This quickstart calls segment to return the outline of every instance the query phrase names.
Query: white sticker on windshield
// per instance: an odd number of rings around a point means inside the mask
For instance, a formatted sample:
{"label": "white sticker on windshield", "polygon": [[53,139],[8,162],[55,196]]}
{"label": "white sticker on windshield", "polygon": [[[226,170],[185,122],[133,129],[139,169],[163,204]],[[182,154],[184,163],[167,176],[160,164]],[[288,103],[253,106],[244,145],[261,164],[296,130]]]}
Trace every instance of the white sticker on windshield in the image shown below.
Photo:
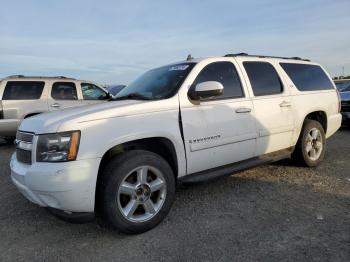
{"label": "white sticker on windshield", "polygon": [[188,65],[176,65],[178,66],[173,66],[169,68],[169,71],[181,70],[185,70],[190,66]]}

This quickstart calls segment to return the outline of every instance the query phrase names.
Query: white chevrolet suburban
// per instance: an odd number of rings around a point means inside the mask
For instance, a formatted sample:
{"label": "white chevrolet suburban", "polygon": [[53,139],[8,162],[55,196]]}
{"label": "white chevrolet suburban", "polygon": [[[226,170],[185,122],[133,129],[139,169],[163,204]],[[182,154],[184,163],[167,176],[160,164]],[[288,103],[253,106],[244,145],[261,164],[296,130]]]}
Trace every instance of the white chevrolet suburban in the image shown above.
{"label": "white chevrolet suburban", "polygon": [[255,166],[291,156],[308,167],[317,166],[324,157],[326,140],[337,131],[341,124],[339,97],[331,78],[320,65],[300,58],[253,56],[241,53],[218,57],[199,59],[190,59],[150,70],[137,79],[119,93],[115,101],[43,114],[26,119],[22,122],[17,133],[16,151],[11,160],[11,175],[13,182],[24,196],[36,204],[53,209],[60,215],[70,215],[96,213],[114,227],[126,233],[140,233],[155,227],[168,213],[174,200],[177,181],[193,182],[234,173]]}
{"label": "white chevrolet suburban", "polygon": [[0,79],[0,136],[9,141],[15,136],[17,128],[22,120],[29,117],[45,112],[57,110],[89,104],[99,103],[106,101],[110,98],[108,92],[93,82],[64,77],[65,76],[53,77],[29,76],[15,75]]}

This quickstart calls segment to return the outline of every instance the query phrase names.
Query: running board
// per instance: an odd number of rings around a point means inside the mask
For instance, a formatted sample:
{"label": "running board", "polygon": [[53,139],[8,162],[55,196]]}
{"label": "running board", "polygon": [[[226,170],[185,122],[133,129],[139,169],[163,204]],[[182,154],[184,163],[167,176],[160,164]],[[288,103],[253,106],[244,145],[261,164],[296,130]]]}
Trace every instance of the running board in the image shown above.
{"label": "running board", "polygon": [[284,159],[289,158],[294,149],[294,147],[286,149],[263,155],[264,156],[256,157],[250,159],[219,167],[187,175],[178,179],[181,184],[193,184],[197,183],[210,181],[221,177],[235,174],[261,165],[268,164]]}

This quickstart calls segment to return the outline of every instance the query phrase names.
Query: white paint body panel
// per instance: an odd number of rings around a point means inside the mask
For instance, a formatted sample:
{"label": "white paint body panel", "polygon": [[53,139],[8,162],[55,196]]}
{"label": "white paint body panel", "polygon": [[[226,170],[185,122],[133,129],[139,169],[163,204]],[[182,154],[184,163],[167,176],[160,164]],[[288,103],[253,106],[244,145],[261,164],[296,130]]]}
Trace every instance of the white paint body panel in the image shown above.
{"label": "white paint body panel", "polygon": [[[159,137],[168,139],[174,146],[177,155],[178,177],[232,163],[279,150],[295,146],[299,136],[305,116],[314,111],[323,111],[327,117],[327,127],[326,138],[330,137],[341,126],[341,116],[338,111],[338,100],[336,90],[309,92],[299,92],[279,65],[279,59],[251,57],[217,57],[204,59],[194,60],[197,64],[192,70],[180,88],[177,95],[165,100],[147,101],[125,100],[74,108],[61,111],[42,114],[23,121],[18,129],[37,135],[41,134],[77,130],[81,130],[81,137],[77,160],[72,162],[60,163],[34,163],[30,165],[21,164],[13,157],[11,163],[12,176],[16,185],[25,196],[40,205],[57,206],[61,209],[70,211],[93,212],[96,187],[96,180],[101,158],[110,149],[123,143],[144,138]],[[198,102],[190,101],[187,95],[188,91],[199,72],[208,64],[218,61],[228,61],[234,64],[241,79],[245,97],[241,98]],[[254,97],[250,83],[242,63],[251,60],[269,62],[275,67],[284,85],[283,93],[270,96]],[[49,196],[44,201],[42,196],[38,195],[39,190],[59,201],[53,205]],[[67,196],[57,197],[57,191],[67,191]],[[184,140],[182,139],[179,120],[181,114]],[[284,107],[279,106],[285,102],[291,105]],[[79,171],[80,167],[84,172],[84,176]],[[301,61],[295,63],[310,63]]]}

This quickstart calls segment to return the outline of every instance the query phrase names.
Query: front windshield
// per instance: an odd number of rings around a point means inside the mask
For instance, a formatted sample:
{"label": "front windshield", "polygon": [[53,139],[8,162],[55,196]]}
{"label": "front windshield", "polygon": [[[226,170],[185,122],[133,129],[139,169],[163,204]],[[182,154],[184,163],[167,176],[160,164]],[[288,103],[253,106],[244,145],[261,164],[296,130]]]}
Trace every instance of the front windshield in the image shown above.
{"label": "front windshield", "polygon": [[337,88],[340,92],[349,91],[350,91],[350,81],[346,81],[348,82],[341,82],[335,83]]}
{"label": "front windshield", "polygon": [[136,94],[143,96],[151,100],[163,99],[168,98],[174,95],[178,90],[196,63],[180,63],[182,64],[177,64],[165,66],[148,71],[142,75],[134,81],[129,85],[125,87],[122,91],[117,94],[116,99],[129,96]]}

